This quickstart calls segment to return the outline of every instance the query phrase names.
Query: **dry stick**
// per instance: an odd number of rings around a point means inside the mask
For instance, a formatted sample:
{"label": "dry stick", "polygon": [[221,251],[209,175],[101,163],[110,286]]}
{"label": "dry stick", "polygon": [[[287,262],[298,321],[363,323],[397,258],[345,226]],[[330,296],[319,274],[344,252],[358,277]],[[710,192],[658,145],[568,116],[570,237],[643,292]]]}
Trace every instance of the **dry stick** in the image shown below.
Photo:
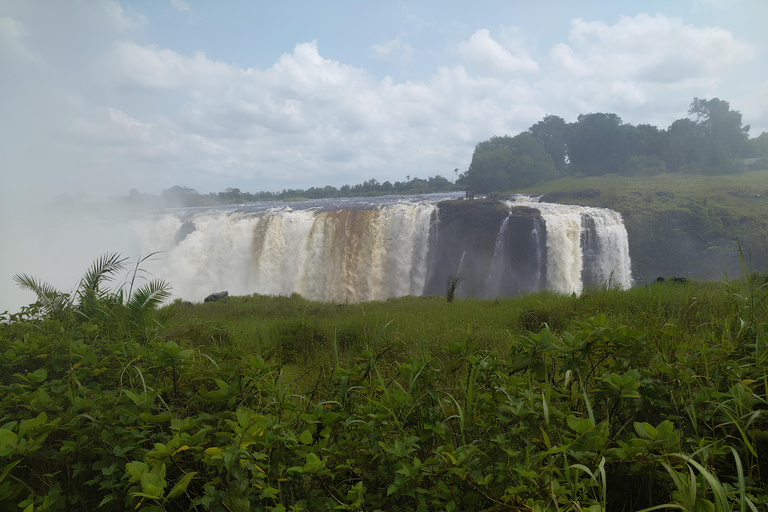
{"label": "dry stick", "polygon": [[346,504],[337,498],[328,487],[322,479],[320,479],[320,483],[331,498],[338,503],[343,506],[346,505]]}
{"label": "dry stick", "polygon": [[316,383],[307,403],[307,411],[309,410],[309,406],[312,402],[316,394],[320,384],[321,377],[324,372],[324,365],[321,365],[321,368],[319,369],[317,378]]}
{"label": "dry stick", "polygon": [[[374,363],[377,363],[380,358],[389,351],[393,349],[394,347],[395,346],[390,346],[386,348],[381,352],[374,358]],[[372,366],[373,365],[369,365],[361,379],[362,380],[364,381],[368,376],[371,370]]]}
{"label": "dry stick", "polygon": [[364,337],[366,340],[366,349],[368,348],[367,343],[367,318],[364,310],[361,304],[361,309],[364,319]]}

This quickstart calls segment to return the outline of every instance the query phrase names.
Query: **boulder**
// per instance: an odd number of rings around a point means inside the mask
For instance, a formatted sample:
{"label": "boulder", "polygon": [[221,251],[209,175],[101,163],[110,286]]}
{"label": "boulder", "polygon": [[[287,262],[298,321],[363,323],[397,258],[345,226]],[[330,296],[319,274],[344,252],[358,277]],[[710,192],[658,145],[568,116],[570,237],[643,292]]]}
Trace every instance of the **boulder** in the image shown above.
{"label": "boulder", "polygon": [[190,234],[196,231],[196,227],[194,223],[190,221],[185,221],[177,231],[174,237],[174,244],[178,245]]}
{"label": "boulder", "polygon": [[228,296],[228,291],[222,291],[220,292],[212,293],[204,299],[204,302],[212,302],[220,300]]}

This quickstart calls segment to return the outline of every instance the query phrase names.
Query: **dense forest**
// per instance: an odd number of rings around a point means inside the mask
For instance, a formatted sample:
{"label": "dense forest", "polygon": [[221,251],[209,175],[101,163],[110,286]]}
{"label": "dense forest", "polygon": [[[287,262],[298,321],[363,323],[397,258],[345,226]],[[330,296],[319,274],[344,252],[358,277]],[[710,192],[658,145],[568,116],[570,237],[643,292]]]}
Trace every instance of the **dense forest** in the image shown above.
{"label": "dense forest", "polygon": [[729,102],[715,98],[710,100],[694,98],[686,117],[676,120],[666,130],[647,124],[625,124],[616,113],[592,113],[579,115],[575,122],[569,123],[555,115],[548,115],[517,136],[496,136],[477,144],[469,168],[461,174],[455,168],[455,183],[440,175],[423,178],[407,176],[405,181],[383,182],[372,179],[356,185],[313,187],[306,189],[285,189],[279,192],[261,191],[252,194],[233,187],[217,193],[200,194],[194,189],[178,186],[163,190],[159,196],[131,190],[128,196],[118,198],[121,202],[151,206],[203,206],[258,201],[415,194],[470,190],[480,193],[511,191],[569,176],[600,176],[610,174],[629,176],[649,176],[667,173],[717,175],[730,174],[768,166],[768,131],[749,139],[749,125],[742,125],[742,113],[731,109]]}
{"label": "dense forest", "polygon": [[721,175],[737,173],[755,166],[762,168],[768,155],[768,131],[751,140],[748,135],[750,125],[742,125],[742,115],[737,111],[731,110],[728,102],[715,98],[710,100],[694,98],[686,117],[676,120],[666,130],[647,124],[634,125],[626,124],[615,113],[593,113],[579,115],[576,122],[568,123],[558,116],[548,115],[524,132],[515,136],[493,137],[477,144],[469,169],[458,178],[456,185],[481,193],[519,189],[566,176],[600,176],[610,174],[629,176],[648,176],[666,173]]}

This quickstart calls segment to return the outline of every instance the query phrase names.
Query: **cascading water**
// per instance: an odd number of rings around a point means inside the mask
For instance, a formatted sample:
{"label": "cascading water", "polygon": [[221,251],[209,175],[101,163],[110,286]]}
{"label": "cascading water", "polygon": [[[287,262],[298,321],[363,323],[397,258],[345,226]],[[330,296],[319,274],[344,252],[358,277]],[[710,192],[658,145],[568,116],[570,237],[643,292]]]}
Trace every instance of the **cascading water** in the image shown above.
{"label": "cascading water", "polygon": [[533,228],[531,232],[530,241],[534,251],[534,262],[535,262],[533,274],[533,282],[538,290],[541,286],[542,268],[543,257],[541,235],[543,230],[542,228],[540,219],[533,219]]}
{"label": "cascading water", "polygon": [[511,216],[507,216],[502,223],[494,245],[494,250],[490,265],[489,271],[486,280],[487,297],[491,298],[500,294],[500,285],[502,273],[506,265],[505,256],[506,239],[509,223]]}
{"label": "cascading water", "polygon": [[609,210],[539,203],[525,197],[506,204],[488,201],[441,201],[457,194],[440,196],[307,201],[275,209],[273,202],[207,209],[184,209],[142,219],[134,224],[141,252],[164,251],[150,271],[173,284],[175,295],[196,301],[215,291],[228,290],[231,295],[263,294],[282,295],[298,293],[312,300],[354,302],[409,295],[444,294],[447,277],[459,275],[463,279],[456,291],[457,296],[496,297],[547,288],[562,293],[580,293],[584,286],[608,285],[628,288],[631,283],[627,238],[620,215]]}
{"label": "cascading water", "polygon": [[535,199],[519,195],[512,204],[525,205],[537,209],[546,224],[547,236],[546,246],[548,254],[546,267],[547,273],[547,289],[561,293],[581,293],[584,286],[607,286],[628,289],[632,284],[627,232],[620,214],[608,209],[549,203],[540,203]]}

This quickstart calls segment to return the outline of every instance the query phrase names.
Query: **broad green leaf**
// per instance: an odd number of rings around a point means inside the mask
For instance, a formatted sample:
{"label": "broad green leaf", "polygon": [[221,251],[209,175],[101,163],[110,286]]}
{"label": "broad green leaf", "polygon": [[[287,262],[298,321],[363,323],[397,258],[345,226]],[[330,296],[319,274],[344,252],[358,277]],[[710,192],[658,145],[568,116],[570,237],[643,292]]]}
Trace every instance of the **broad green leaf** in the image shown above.
{"label": "broad green leaf", "polygon": [[0,456],[4,455],[11,452],[12,448],[16,446],[18,439],[17,434],[12,431],[5,429],[0,429]]}
{"label": "broad green leaf", "polygon": [[30,382],[38,383],[46,380],[48,374],[46,370],[41,368],[31,373],[28,373],[27,376]]}
{"label": "broad green leaf", "polygon": [[321,467],[323,463],[316,454],[310,452],[306,454],[307,461],[304,467],[305,470],[314,471]]}
{"label": "broad green leaf", "polygon": [[146,463],[138,461],[134,461],[126,464],[126,472],[131,476],[130,483],[140,482],[142,474],[149,472],[149,468]]}
{"label": "broad green leaf", "polygon": [[7,465],[0,474],[0,482],[3,482],[12,468],[14,467],[22,461],[21,459],[17,459],[17,460]]}
{"label": "broad green leaf", "polygon": [[579,434],[583,434],[593,428],[595,427],[590,418],[582,419],[577,418],[572,415],[567,417],[567,423],[570,428]]}
{"label": "broad green leaf", "polygon": [[180,495],[185,491],[192,479],[198,472],[189,472],[177,482],[168,494],[166,501],[175,498]]}
{"label": "broad green leaf", "polygon": [[309,445],[313,442],[313,438],[311,432],[310,434],[309,430],[304,430],[300,436],[300,442],[305,445]]}
{"label": "broad green leaf", "polygon": [[656,427],[657,435],[658,440],[665,440],[673,438],[675,434],[674,431],[674,424],[668,420],[665,420]]}
{"label": "broad green leaf", "polygon": [[[164,478],[164,463],[160,466],[156,466],[151,473],[143,473],[141,476],[141,480],[142,496],[155,499],[162,499],[163,497],[165,488],[167,484]],[[158,473],[155,469],[162,466],[162,471]]]}
{"label": "broad green leaf", "polygon": [[322,418],[322,422],[325,426],[329,426],[335,424],[338,420],[340,416],[338,413],[333,412],[329,412],[324,414]]}

